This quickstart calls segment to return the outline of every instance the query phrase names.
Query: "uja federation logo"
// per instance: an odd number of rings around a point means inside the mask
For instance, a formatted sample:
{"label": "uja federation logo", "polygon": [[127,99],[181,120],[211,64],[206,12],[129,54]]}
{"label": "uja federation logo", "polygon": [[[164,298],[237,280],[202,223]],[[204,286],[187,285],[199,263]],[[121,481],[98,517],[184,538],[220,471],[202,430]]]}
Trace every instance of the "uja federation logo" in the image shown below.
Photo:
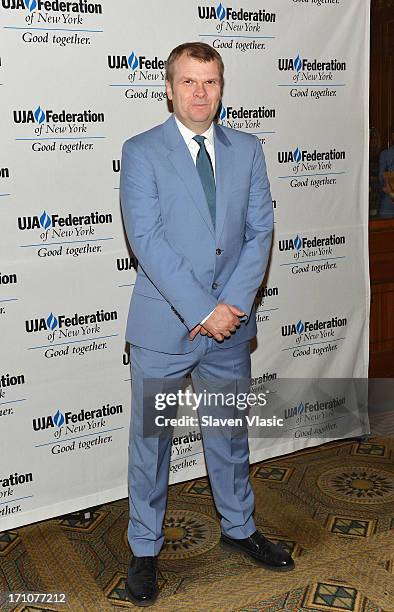
{"label": "uja federation logo", "polygon": [[319,151],[315,149],[311,151],[307,149],[301,149],[297,146],[294,150],[282,151],[278,151],[277,155],[278,163],[283,164],[288,163],[313,162],[346,160],[346,151],[339,151],[333,148],[327,151]]}
{"label": "uja federation logo", "polygon": [[345,340],[344,332],[347,327],[348,321],[346,317],[333,316],[325,320],[317,319],[313,321],[304,321],[300,319],[297,323],[292,323],[281,325],[281,336],[287,339],[291,346],[286,347],[282,350],[291,351],[292,358],[315,357],[321,357],[330,353],[337,351],[343,340]]}
{"label": "uja federation logo", "polygon": [[[90,432],[86,435],[93,435],[100,432],[108,423],[107,417],[116,417],[123,414],[123,404],[112,405],[108,403],[97,409],[86,410],[83,408],[76,412],[67,411],[63,413],[59,408],[53,415],[40,416],[32,419],[32,427],[34,432],[51,432],[56,440],[71,434]],[[78,448],[83,449],[110,441],[111,437],[104,439],[99,437],[89,441],[79,441]],[[52,447],[52,453],[57,454],[62,451],[57,447]],[[67,450],[75,450],[75,439]]]}
{"label": "uja federation logo", "polygon": [[125,69],[133,71],[137,70],[138,68],[142,70],[164,70],[166,65],[166,60],[160,58],[156,56],[149,58],[143,55],[137,55],[134,51],[127,55],[107,55],[108,68],[113,69]]}
{"label": "uja federation logo", "polygon": [[279,71],[292,71],[299,74],[301,71],[316,72],[339,71],[346,71],[346,62],[335,59],[332,59],[324,61],[320,61],[316,59],[311,60],[307,58],[302,59],[299,54],[294,58],[278,58],[278,67]]}
{"label": "uja federation logo", "polygon": [[237,107],[220,105],[219,112],[219,120],[225,125],[234,129],[242,129],[246,128],[253,129],[260,128],[262,125],[261,120],[276,119],[276,109],[272,107],[260,106],[252,108],[248,108],[243,106]]}
{"label": "uja federation logo", "polygon": [[288,239],[281,239],[277,242],[279,251],[299,251],[302,249],[310,249],[336,246],[345,244],[346,240],[344,235],[340,236],[334,234],[324,237],[313,236],[312,238],[304,237],[301,238],[298,234],[294,238]]}
{"label": "uja federation logo", "polygon": [[312,322],[299,320],[297,323],[293,323],[282,325],[281,330],[282,337],[305,334],[305,339],[316,339],[315,335],[309,338],[309,334],[312,334],[317,331],[322,332],[322,336],[331,335],[323,333],[327,330],[331,330],[346,326],[347,324],[347,318],[339,318],[334,316],[329,319],[322,321],[318,319]]}
{"label": "uja federation logo", "polygon": [[123,413],[123,408],[122,404],[114,405],[107,404],[102,406],[102,408],[89,410],[81,409],[77,414],[70,411],[64,413],[58,410],[52,415],[37,417],[32,420],[32,426],[34,431],[47,430],[45,429],[54,428],[61,429],[63,425],[66,425],[85,422],[94,419],[101,419],[105,417],[117,415]]}
{"label": "uja federation logo", "polygon": [[30,319],[25,321],[25,329],[27,333],[34,333],[42,331],[47,331],[54,332],[58,327],[59,331],[59,337],[66,337],[78,335],[72,332],[72,328],[105,322],[114,321],[118,319],[117,311],[104,311],[102,308],[94,313],[84,314],[75,313],[74,315],[70,316],[62,314],[57,316],[52,312],[46,317]]}
{"label": "uja federation logo", "polygon": [[[282,165],[291,165],[290,170],[293,176],[285,176],[280,178],[291,178],[290,187],[307,187],[311,186],[317,188],[323,185],[332,184],[336,184],[337,177],[327,177],[335,170],[337,175],[344,174],[345,171],[343,163],[347,158],[347,154],[345,150],[338,150],[334,147],[327,150],[308,149],[297,146],[292,150],[282,150],[277,152],[277,162]],[[304,181],[298,181],[298,175],[302,176],[305,172],[320,173],[320,175],[312,174],[307,174]],[[327,174],[323,179],[323,173]]]}
{"label": "uja federation logo", "polygon": [[[292,274],[302,275],[309,272],[318,274],[329,270],[334,271],[338,268],[338,261],[345,261],[346,255],[344,251],[347,238],[343,235],[337,235],[334,233],[324,236],[317,236],[305,237],[298,234],[292,238],[281,239],[277,241],[277,247],[280,252],[288,254],[289,260],[284,264],[292,267],[290,269]],[[326,257],[326,261],[322,260]]]}
{"label": "uja federation logo", "polygon": [[201,5],[197,7],[198,11],[198,17],[202,20],[218,20],[220,23],[226,20],[230,21],[259,22],[276,22],[276,14],[265,10],[266,9],[260,9],[256,11],[246,10],[244,8],[234,9],[231,7],[225,7],[221,1],[217,6],[206,6]]}
{"label": "uja federation logo", "polygon": [[348,323],[347,317],[338,316],[334,315],[326,319],[304,320],[300,319],[298,322],[294,322],[283,324],[280,331],[282,338],[286,338],[290,344],[281,350],[291,351],[290,355],[294,358],[314,357],[318,358],[333,352],[337,351],[341,344],[346,338],[345,333]]}
{"label": "uja federation logo", "polygon": [[99,213],[97,210],[83,215],[74,215],[70,212],[64,216],[57,214],[49,214],[44,210],[40,215],[17,217],[18,229],[22,231],[27,230],[42,229],[47,230],[51,228],[59,228],[68,227],[75,228],[79,226],[86,226],[108,224],[112,223],[112,213]]}
{"label": "uja federation logo", "polygon": [[[39,244],[34,246],[40,247],[37,252],[38,257],[69,255],[75,257],[83,254],[102,253],[102,246],[97,241],[113,239],[110,237],[102,238],[102,230],[113,223],[112,213],[100,213],[96,211],[86,212],[82,215],[75,215],[71,213],[61,215],[57,213],[51,214],[44,210],[41,214],[29,216],[17,217],[17,229],[22,232],[36,231],[36,240],[40,240],[42,244],[42,249]],[[64,240],[64,246],[61,241],[54,244],[59,246],[53,246],[52,239]],[[79,239],[87,240],[85,244],[80,244],[84,241]],[[94,237],[95,244],[90,240]],[[77,240],[69,240],[75,237]]]}
{"label": "uja federation logo", "polygon": [[4,9],[19,10],[27,10],[31,13],[36,10],[40,11],[42,10],[47,11],[62,12],[86,14],[102,14],[102,7],[101,3],[93,2],[89,2],[86,0],[71,1],[57,0],[1,0],[1,5]]}
{"label": "uja federation logo", "polygon": [[48,330],[53,331],[58,327],[59,321],[57,317],[51,312],[46,318],[35,319],[25,320],[25,326],[27,333],[35,332],[43,330]]}
{"label": "uja federation logo", "polygon": [[13,115],[14,123],[19,124],[23,124],[36,123],[40,125],[45,122],[50,123],[102,123],[106,120],[103,112],[94,112],[89,109],[78,112],[67,112],[64,108],[59,112],[55,112],[51,109],[45,110],[39,105],[35,110],[27,109],[19,109],[13,110]]}
{"label": "uja federation logo", "polygon": [[310,420],[319,420],[323,415],[323,419],[327,414],[332,415],[335,409],[338,408],[346,403],[346,396],[337,397],[324,401],[317,400],[301,402],[296,406],[289,408],[285,408],[284,415],[285,420],[296,418],[298,422],[302,421],[296,417],[302,417],[302,419],[308,422]]}

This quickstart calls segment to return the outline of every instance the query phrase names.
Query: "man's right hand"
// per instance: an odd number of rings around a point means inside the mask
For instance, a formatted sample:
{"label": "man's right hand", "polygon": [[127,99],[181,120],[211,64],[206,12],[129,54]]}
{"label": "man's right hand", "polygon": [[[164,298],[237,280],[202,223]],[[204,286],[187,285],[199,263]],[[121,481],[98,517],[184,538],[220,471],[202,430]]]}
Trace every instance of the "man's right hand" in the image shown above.
{"label": "man's right hand", "polygon": [[246,316],[243,311],[232,305],[221,303],[216,306],[214,311],[201,327],[200,332],[203,336],[207,333],[212,336],[218,341],[221,341],[227,338],[231,337],[231,332],[235,332],[240,325],[239,317]]}

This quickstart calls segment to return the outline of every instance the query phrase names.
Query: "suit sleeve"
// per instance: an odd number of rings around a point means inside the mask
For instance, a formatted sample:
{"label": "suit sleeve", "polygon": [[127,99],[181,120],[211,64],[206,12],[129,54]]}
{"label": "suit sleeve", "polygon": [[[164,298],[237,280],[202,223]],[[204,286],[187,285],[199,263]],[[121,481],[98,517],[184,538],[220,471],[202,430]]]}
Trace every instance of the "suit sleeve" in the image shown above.
{"label": "suit sleeve", "polygon": [[144,154],[143,149],[130,139],[123,146],[121,167],[120,190],[121,204],[126,233],[132,249],[146,275],[172,307],[189,330],[196,326],[217,304],[217,299],[208,292],[200,283],[194,273],[190,262],[167,241],[161,215],[159,198],[153,165]]}
{"label": "suit sleeve", "polygon": [[240,256],[237,264],[219,297],[219,301],[234,305],[243,310],[249,318],[257,291],[264,277],[268,261],[272,237],[273,225],[273,217],[272,202],[264,155],[260,143],[257,138],[252,167],[249,201],[246,219],[244,241]]}

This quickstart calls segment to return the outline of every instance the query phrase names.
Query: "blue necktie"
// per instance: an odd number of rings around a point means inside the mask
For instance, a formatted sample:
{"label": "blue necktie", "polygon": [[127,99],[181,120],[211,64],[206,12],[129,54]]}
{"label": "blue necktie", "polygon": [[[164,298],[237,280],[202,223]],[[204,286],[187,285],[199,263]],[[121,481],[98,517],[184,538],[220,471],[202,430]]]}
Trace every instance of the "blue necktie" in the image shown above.
{"label": "blue necktie", "polygon": [[205,137],[197,134],[193,139],[199,144],[200,148],[196,161],[196,166],[203,187],[214,227],[215,229],[216,213],[216,188],[214,175],[211,160],[206,150],[205,143]]}

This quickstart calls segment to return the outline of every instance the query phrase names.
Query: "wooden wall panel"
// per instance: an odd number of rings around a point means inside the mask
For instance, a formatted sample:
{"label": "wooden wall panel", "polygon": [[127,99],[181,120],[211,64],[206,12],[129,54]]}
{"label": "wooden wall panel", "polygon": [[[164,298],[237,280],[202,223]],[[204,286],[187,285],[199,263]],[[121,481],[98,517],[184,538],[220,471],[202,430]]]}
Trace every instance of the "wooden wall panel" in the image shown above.
{"label": "wooden wall panel", "polygon": [[[370,65],[370,126],[378,131],[380,138],[380,151],[390,146],[390,136],[391,128],[394,123],[394,0],[371,0],[371,42]],[[370,152],[377,158],[379,150]]]}
{"label": "wooden wall panel", "polygon": [[370,360],[369,377],[394,377],[394,218],[384,220],[371,220],[370,225],[369,243],[370,255],[371,301],[370,334]]}

